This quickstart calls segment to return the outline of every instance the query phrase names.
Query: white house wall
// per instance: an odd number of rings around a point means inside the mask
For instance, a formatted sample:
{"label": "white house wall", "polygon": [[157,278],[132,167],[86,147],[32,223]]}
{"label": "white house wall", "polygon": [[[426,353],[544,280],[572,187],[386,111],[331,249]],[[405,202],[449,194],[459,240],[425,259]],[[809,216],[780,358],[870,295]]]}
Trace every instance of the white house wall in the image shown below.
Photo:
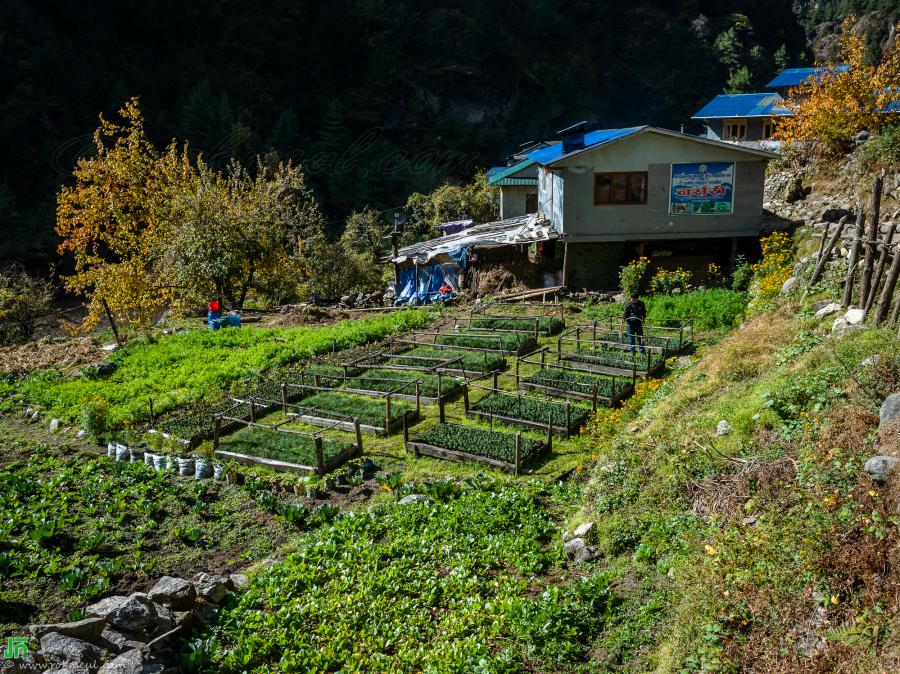
{"label": "white house wall", "polygon": [[[577,155],[553,167],[564,167],[555,177],[542,168],[539,183],[541,212],[549,216],[553,224],[570,241],[614,241],[758,235],[761,226],[765,160],[742,152],[697,141],[649,132]],[[672,163],[735,161],[734,198],[733,214],[725,215],[668,215]],[[648,171],[648,203],[641,205],[593,205],[594,174],[600,172]],[[565,186],[565,200],[561,197]]]}

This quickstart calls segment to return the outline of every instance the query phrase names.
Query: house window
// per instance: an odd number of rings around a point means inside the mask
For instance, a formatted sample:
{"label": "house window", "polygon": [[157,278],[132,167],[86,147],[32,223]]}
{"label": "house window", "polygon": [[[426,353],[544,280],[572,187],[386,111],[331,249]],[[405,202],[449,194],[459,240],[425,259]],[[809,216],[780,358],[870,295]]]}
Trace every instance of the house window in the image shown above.
{"label": "house window", "polygon": [[746,140],[746,120],[726,120],[724,124],[724,140]]}
{"label": "house window", "polygon": [[525,215],[536,213],[538,212],[538,197],[536,193],[530,193],[525,196]]}
{"label": "house window", "polygon": [[621,204],[645,204],[647,200],[647,172],[619,172],[615,173],[595,173],[594,200],[594,205]]}
{"label": "house window", "polygon": [[762,138],[765,140],[771,139],[774,135],[775,131],[775,124],[774,120],[770,120],[763,123],[763,131]]}

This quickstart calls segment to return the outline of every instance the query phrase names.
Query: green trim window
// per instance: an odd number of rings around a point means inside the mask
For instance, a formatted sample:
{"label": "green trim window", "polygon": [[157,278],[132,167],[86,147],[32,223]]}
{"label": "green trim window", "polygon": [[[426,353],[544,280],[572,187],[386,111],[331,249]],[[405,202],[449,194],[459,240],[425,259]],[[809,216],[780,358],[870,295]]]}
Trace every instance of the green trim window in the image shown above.
{"label": "green trim window", "polygon": [[647,172],[617,172],[615,173],[595,173],[594,178],[594,205],[622,205],[647,204]]}

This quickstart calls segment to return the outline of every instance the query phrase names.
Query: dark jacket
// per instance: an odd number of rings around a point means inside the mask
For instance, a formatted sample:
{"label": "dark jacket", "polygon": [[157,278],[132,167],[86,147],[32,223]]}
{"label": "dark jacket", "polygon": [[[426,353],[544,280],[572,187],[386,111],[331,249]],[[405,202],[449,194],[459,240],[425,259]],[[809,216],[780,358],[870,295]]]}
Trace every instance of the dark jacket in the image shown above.
{"label": "dark jacket", "polygon": [[635,327],[642,327],[644,321],[646,317],[646,308],[645,303],[639,299],[633,302],[631,301],[627,302],[624,307],[623,318],[627,325]]}

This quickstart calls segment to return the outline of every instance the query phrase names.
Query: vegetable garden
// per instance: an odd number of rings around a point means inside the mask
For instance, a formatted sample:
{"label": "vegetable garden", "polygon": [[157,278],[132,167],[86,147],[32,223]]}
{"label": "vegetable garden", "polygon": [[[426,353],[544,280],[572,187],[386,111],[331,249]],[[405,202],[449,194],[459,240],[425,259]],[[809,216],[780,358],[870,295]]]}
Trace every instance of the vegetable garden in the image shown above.
{"label": "vegetable garden", "polygon": [[499,433],[474,427],[451,423],[441,423],[412,440],[406,442],[406,448],[417,456],[422,454],[461,461],[483,463],[518,474],[520,467],[542,454],[549,449],[547,443],[531,438],[523,437],[521,433],[511,434]]}

